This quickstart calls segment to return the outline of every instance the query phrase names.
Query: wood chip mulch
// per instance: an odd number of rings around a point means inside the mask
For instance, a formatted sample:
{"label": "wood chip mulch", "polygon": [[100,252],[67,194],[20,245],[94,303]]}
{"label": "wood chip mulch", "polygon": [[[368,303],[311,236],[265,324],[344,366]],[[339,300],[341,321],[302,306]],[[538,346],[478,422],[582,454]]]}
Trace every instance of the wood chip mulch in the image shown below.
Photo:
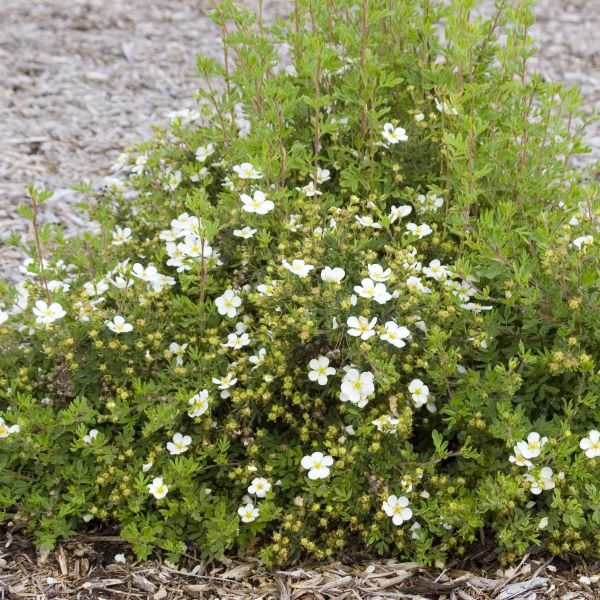
{"label": "wood chip mulch", "polygon": [[24,538],[7,534],[0,537],[0,599],[84,599],[143,598],[155,600],[172,600],[185,598],[214,599],[297,600],[405,599],[410,600],[592,600],[600,598],[600,584],[593,575],[600,570],[600,563],[590,564],[579,562],[575,568],[560,560],[542,560],[526,556],[515,568],[472,571],[463,570],[460,565],[444,570],[428,568],[416,563],[391,560],[352,560],[350,564],[335,562],[320,564],[300,564],[288,569],[267,570],[257,562],[227,559],[218,564],[209,564],[189,554],[176,566],[160,560],[136,561],[127,545],[114,536],[81,536],[61,544],[52,552],[39,552]]}

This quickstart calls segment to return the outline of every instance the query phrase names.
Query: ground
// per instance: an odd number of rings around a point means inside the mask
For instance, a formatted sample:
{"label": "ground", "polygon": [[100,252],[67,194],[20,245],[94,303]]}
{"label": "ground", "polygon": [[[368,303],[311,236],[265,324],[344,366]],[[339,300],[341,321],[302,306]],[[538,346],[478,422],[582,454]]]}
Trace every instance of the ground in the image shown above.
{"label": "ground", "polygon": [[[16,207],[26,199],[26,185],[31,181],[54,190],[56,196],[45,205],[45,220],[62,223],[68,232],[80,230],[87,223],[72,207],[77,197],[68,187],[83,178],[100,182],[124,146],[149,136],[152,124],[163,122],[168,112],[189,106],[198,82],[194,73],[194,54],[218,54],[218,32],[205,14],[211,0],[1,0],[0,5],[0,154],[0,275],[13,276],[20,254],[2,243],[12,231],[27,232],[27,225],[16,213]],[[0,598],[185,598],[446,598],[450,600],[535,598],[598,599],[598,590],[578,581],[579,575],[597,573],[598,565],[579,564],[573,572],[566,563],[558,563],[559,572],[528,557],[514,573],[471,575],[458,563],[451,572],[429,571],[413,564],[389,562],[341,564],[268,573],[249,563],[233,563],[212,571],[191,556],[179,572],[159,562],[122,564],[113,562],[115,554],[128,551],[109,538],[67,543],[49,556],[40,556],[19,537],[0,533]],[[600,0],[541,0],[536,9],[538,22],[533,31],[541,52],[530,64],[547,78],[580,85],[588,112],[600,106]],[[596,125],[587,132],[593,158],[600,159],[600,127]],[[267,15],[285,15],[288,3],[284,0],[264,0]]]}

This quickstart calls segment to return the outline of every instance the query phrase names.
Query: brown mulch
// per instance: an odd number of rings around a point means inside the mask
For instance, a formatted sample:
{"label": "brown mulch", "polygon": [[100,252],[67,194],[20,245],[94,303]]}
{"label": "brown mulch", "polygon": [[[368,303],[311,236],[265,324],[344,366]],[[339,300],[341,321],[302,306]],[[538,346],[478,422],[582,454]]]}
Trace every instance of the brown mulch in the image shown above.
{"label": "brown mulch", "polygon": [[[464,562],[443,570],[425,567],[417,563],[392,560],[352,560],[351,564],[332,562],[321,564],[302,564],[286,569],[265,570],[258,562],[227,559],[217,564],[209,564],[188,553],[177,566],[158,559],[142,562],[136,561],[128,546],[113,536],[83,535],[61,544],[52,552],[38,552],[24,537],[5,534],[0,539],[0,599],[82,599],[145,598],[155,600],[172,600],[184,598],[217,599],[295,600],[362,599],[382,600],[390,598],[412,600],[592,600],[600,598],[600,583],[585,584],[578,580],[581,575],[593,576],[598,570],[600,563],[586,565],[580,562],[575,569],[559,559],[545,561],[527,556],[516,567],[504,570],[492,568],[475,573],[463,569]],[[124,555],[125,563],[114,560],[118,554]]]}

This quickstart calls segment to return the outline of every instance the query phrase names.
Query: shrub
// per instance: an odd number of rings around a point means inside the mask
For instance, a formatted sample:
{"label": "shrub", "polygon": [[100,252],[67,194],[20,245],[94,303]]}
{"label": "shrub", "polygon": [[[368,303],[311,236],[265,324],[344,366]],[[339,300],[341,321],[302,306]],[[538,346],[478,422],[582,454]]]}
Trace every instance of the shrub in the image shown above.
{"label": "shrub", "polygon": [[578,93],[526,72],[532,14],[500,0],[490,20],[473,16],[474,1],[455,0],[447,6],[427,0],[298,0],[292,19],[267,27],[253,14],[226,0],[212,13],[223,34],[223,62],[197,58],[203,82],[196,109],[174,112],[168,126],[120,157],[115,169],[127,178],[109,178],[102,194],[80,185],[97,231],[66,240],[57,227],[39,225],[36,214],[49,193],[31,188],[31,205],[22,210],[33,222],[35,235],[22,286],[3,286],[1,325],[0,505],[4,519],[25,524],[44,548],[98,520],[118,528],[140,558],[161,547],[175,561],[191,542],[211,559],[232,548],[258,555],[268,566],[308,555],[323,559],[353,547],[432,563],[463,552],[477,539],[491,538],[503,560],[511,561],[535,544],[552,553],[599,553],[600,489],[598,478],[598,313],[597,184],[568,165],[571,157],[584,151]]}

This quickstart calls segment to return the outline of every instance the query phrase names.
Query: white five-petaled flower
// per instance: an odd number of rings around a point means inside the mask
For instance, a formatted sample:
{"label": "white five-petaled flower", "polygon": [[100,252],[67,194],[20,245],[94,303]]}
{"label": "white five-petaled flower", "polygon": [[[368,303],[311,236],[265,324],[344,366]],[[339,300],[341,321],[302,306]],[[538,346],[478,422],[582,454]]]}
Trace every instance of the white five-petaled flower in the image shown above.
{"label": "white five-petaled flower", "polygon": [[241,229],[236,229],[233,231],[233,235],[244,239],[249,239],[253,237],[257,230],[252,228],[248,226],[246,226]]}
{"label": "white five-petaled flower", "polygon": [[535,432],[529,433],[525,442],[518,444],[519,447],[524,458],[529,459],[538,457],[541,453],[542,448],[549,439],[546,437],[541,437],[539,433]]}
{"label": "white five-petaled flower", "polygon": [[33,313],[36,317],[36,322],[40,324],[50,324],[59,319],[63,318],[66,314],[61,305],[55,302],[48,305],[46,301],[37,300],[33,309]]}
{"label": "white five-petaled flower", "polygon": [[88,445],[92,443],[92,441],[96,438],[99,433],[100,432],[96,429],[90,429],[89,432],[82,437],[82,441],[86,444]]}
{"label": "white five-petaled flower", "polygon": [[525,474],[525,478],[530,484],[530,490],[533,494],[538,495],[543,491],[552,490],[555,486],[555,482],[553,478],[553,470],[549,467],[543,467],[537,475]]}
{"label": "white five-petaled flower", "polygon": [[392,273],[390,268],[384,269],[380,264],[374,263],[367,266],[369,276],[374,282],[381,283],[385,282],[391,277]]}
{"label": "white five-petaled flower", "polygon": [[168,491],[168,487],[164,483],[162,477],[158,477],[153,479],[152,483],[148,484],[147,487],[150,493],[157,499],[162,499],[167,495]]}
{"label": "white five-petaled flower", "polygon": [[168,442],[166,446],[168,451],[172,455],[178,455],[183,453],[187,451],[189,447],[192,442],[192,438],[188,435],[184,435],[180,433],[175,433],[172,438],[172,442]]}
{"label": "white five-petaled flower", "polygon": [[286,260],[282,260],[282,264],[287,270],[301,278],[304,278],[308,276],[311,270],[315,269],[314,265],[307,264],[304,260],[298,259],[294,259],[291,264]]}
{"label": "white five-petaled flower", "polygon": [[237,309],[242,305],[242,299],[233,289],[228,289],[219,297],[215,299],[215,305],[219,314],[231,318],[235,317],[238,313]]}
{"label": "white five-petaled flower", "polygon": [[124,317],[120,316],[115,316],[112,321],[105,321],[106,326],[112,331],[117,334],[131,332],[133,329],[133,325],[125,321]]}
{"label": "white five-petaled flower", "polygon": [[363,227],[370,227],[376,229],[381,229],[382,225],[378,222],[375,221],[372,217],[367,215],[368,216],[355,216],[355,220]]}
{"label": "white five-petaled flower", "polygon": [[417,202],[419,203],[421,212],[434,212],[443,206],[444,200],[435,194],[431,192],[426,195],[421,194],[417,196]]}
{"label": "white five-petaled flower", "polygon": [[215,152],[214,143],[210,143],[205,146],[201,146],[197,148],[195,155],[197,160],[203,163]]}
{"label": "white five-petaled flower", "polygon": [[368,371],[360,372],[354,368],[347,368],[341,384],[340,393],[340,400],[343,402],[350,402],[362,409],[368,402],[368,398],[375,390],[373,373]]}
{"label": "white five-petaled flower", "polygon": [[310,370],[308,376],[310,381],[315,381],[320,385],[327,385],[328,377],[335,374],[336,372],[335,368],[329,366],[329,360],[327,357],[320,355],[317,359],[312,359],[309,363]]}
{"label": "white five-petaled flower", "polygon": [[409,215],[412,211],[412,206],[408,205],[402,205],[400,206],[391,206],[390,211],[390,222],[393,223],[398,220],[404,217]]}
{"label": "white five-petaled flower", "polygon": [[414,223],[407,223],[406,230],[421,239],[432,233],[432,229],[429,225],[424,223],[418,225]]}
{"label": "white five-petaled flower", "polygon": [[377,430],[384,433],[392,434],[397,432],[397,427],[400,420],[389,415],[382,415],[382,416],[372,421],[372,424],[376,426]]}
{"label": "white five-petaled flower", "polygon": [[405,326],[400,326],[393,321],[387,321],[384,326],[386,331],[380,337],[380,339],[388,342],[398,348],[403,348],[406,344],[404,340],[410,337],[410,332]]}
{"label": "white five-petaled flower", "polygon": [[428,403],[430,393],[428,386],[423,383],[420,379],[415,379],[411,381],[408,387],[408,390],[416,407],[418,408]]}
{"label": "white five-petaled flower", "polygon": [[381,283],[375,283],[371,278],[363,278],[360,286],[354,286],[354,291],[361,297],[374,300],[380,304],[386,304],[393,296],[387,292],[385,284]]}
{"label": "white five-petaled flower", "polygon": [[20,432],[20,426],[17,424],[10,426],[7,425],[2,417],[0,417],[0,439],[7,438],[9,435]]}
{"label": "white five-petaled flower", "polygon": [[240,197],[243,205],[242,210],[246,212],[262,215],[266,214],[274,209],[274,204],[271,200],[267,200],[265,195],[262,191],[256,190],[252,197],[246,194],[242,194]]}
{"label": "white five-petaled flower", "polygon": [[413,517],[413,513],[409,506],[409,500],[404,496],[398,497],[394,495],[390,495],[382,506],[382,510],[391,518],[394,525],[399,526],[404,522],[409,520]]}
{"label": "white five-petaled flower", "polygon": [[188,346],[187,342],[181,345],[176,342],[172,342],[169,346],[169,351],[175,356],[175,360],[177,365],[183,365],[183,357]]}
{"label": "white five-petaled flower", "polygon": [[404,128],[400,127],[396,127],[391,123],[386,123],[383,128],[382,135],[387,141],[387,142],[392,144],[396,144],[402,141],[407,141],[408,137]]}
{"label": "white five-petaled flower", "polygon": [[272,485],[266,478],[258,477],[253,479],[250,485],[247,490],[249,495],[254,495],[259,498],[264,498],[271,489]]}
{"label": "white five-petaled flower", "polygon": [[243,523],[248,523],[252,522],[258,518],[259,514],[259,509],[255,507],[253,503],[250,502],[245,505],[239,507],[237,512],[241,519]]}
{"label": "white five-petaled flower", "polygon": [[336,283],[340,283],[345,276],[345,272],[343,268],[338,267],[332,268],[327,266],[322,269],[321,274],[321,279],[325,282]]}
{"label": "white five-petaled flower", "polygon": [[317,168],[316,179],[317,183],[320,184],[324,183],[330,180],[330,170],[328,169],[323,169],[319,167]]}
{"label": "white five-petaled flower", "polygon": [[450,271],[443,265],[439,259],[433,259],[429,264],[429,266],[422,269],[423,273],[426,277],[431,279],[438,280],[448,277],[451,275]]}
{"label": "white five-petaled flower", "polygon": [[579,250],[585,249],[594,243],[594,239],[592,235],[587,235],[576,238],[570,244]]}
{"label": "white five-petaled flower", "polygon": [[262,174],[255,169],[252,164],[246,162],[239,165],[234,165],[233,170],[237,175],[241,179],[262,179]]}
{"label": "white five-petaled flower", "polygon": [[266,350],[264,347],[260,348],[256,355],[251,356],[248,358],[249,362],[253,364],[252,370],[256,369],[264,361],[266,354]]}
{"label": "white five-petaled flower", "polygon": [[584,450],[585,454],[588,458],[593,458],[600,457],[600,431],[596,430],[591,430],[586,437],[582,438],[579,445],[582,450]]}
{"label": "white five-petaled flower", "polygon": [[325,455],[321,452],[314,452],[310,455],[307,455],[302,458],[301,465],[305,470],[308,470],[308,478],[312,480],[323,479],[328,477],[330,473],[330,468],[334,462],[333,458],[329,455]]}
{"label": "white five-petaled flower", "polygon": [[112,233],[112,245],[119,246],[117,245],[122,245],[130,241],[131,241],[131,235],[132,231],[129,227],[121,228],[118,225]]}
{"label": "white five-petaled flower", "polygon": [[246,333],[240,333],[242,334],[234,333],[230,333],[226,343],[222,344],[223,347],[228,347],[234,349],[240,349],[250,344],[250,336]]}
{"label": "white five-petaled flower", "polygon": [[187,401],[190,407],[188,414],[191,418],[201,417],[209,408],[209,393],[207,389],[203,389]]}
{"label": "white five-petaled flower", "polygon": [[139,263],[135,263],[132,267],[132,275],[142,280],[143,281],[151,283],[157,280],[159,274],[155,266],[151,265],[144,267]]}
{"label": "white five-petaled flower", "polygon": [[514,446],[513,451],[514,455],[509,456],[509,461],[517,466],[524,466],[528,468],[533,467],[533,463],[529,460],[523,455],[523,447],[527,447],[527,442],[521,441]]}
{"label": "white five-petaled flower", "polygon": [[355,317],[354,315],[347,318],[348,332],[349,336],[358,337],[363,340],[367,340],[376,334],[374,328],[377,322],[377,317],[373,317],[370,321],[363,316]]}

